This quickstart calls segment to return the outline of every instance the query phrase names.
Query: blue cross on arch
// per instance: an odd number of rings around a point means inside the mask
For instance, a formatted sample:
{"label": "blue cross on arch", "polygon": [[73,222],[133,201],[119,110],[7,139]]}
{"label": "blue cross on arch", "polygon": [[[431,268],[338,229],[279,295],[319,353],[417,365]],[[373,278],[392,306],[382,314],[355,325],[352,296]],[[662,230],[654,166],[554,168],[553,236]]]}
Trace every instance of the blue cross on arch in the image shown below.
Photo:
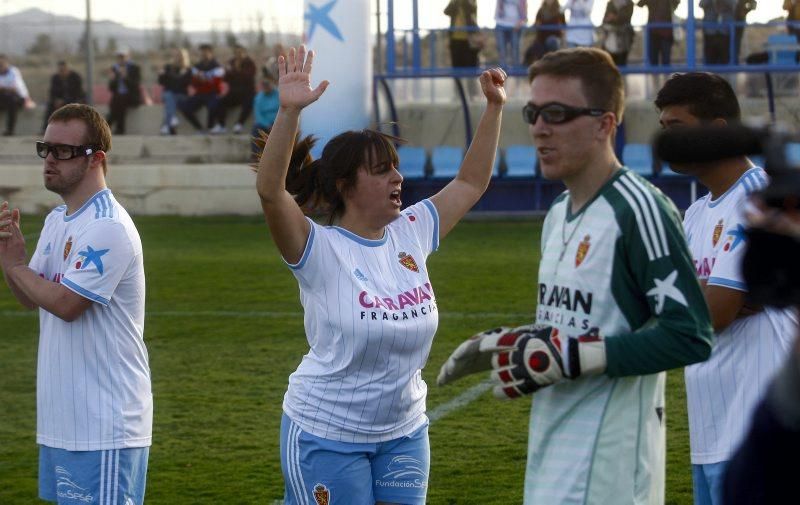
{"label": "blue cross on arch", "polygon": [[329,15],[339,0],[332,0],[321,7],[308,3],[308,9],[304,16],[305,19],[309,20],[308,41],[310,42],[318,25],[329,33],[335,38],[341,41],[345,41],[336,24]]}

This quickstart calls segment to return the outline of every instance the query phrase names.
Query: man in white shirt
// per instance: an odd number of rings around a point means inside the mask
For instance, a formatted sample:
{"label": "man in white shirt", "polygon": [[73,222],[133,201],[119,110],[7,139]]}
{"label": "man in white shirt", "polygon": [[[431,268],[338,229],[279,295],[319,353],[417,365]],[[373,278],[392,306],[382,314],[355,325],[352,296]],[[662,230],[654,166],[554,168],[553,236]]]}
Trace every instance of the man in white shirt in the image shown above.
{"label": "man in white shirt", "polygon": [[115,504],[143,504],[148,456],[152,433],[152,396],[147,352],[143,339],[145,286],[141,241],[131,218],[105,186],[106,153],[111,147],[111,130],[101,115],[90,106],[70,103],[52,114],[42,142],[36,142],[37,154],[44,159],[44,187],[60,195],[65,203],[48,214],[31,262],[26,262],[25,242],[19,223],[19,209],[10,210],[7,202],[0,204],[0,264],[8,287],[21,304],[30,309],[39,308],[40,328],[37,374],[37,442],[40,446],[39,496],[46,501]]}
{"label": "man in white shirt", "polygon": [[[689,366],[685,369],[695,505],[716,505],[722,503],[722,478],[728,461],[746,433],[750,418],[759,399],[763,397],[772,378],[786,358],[796,331],[797,320],[793,312],[785,309],[750,307],[744,302],[748,289],[740,269],[746,246],[744,207],[749,194],[765,187],[768,178],[762,168],[753,166],[745,156],[713,162],[671,165],[675,171],[695,176],[710,192],[690,207],[684,216],[684,226],[697,274],[710,310],[715,333],[712,354],[707,361]],[[716,74],[695,72],[673,75],[658,93],[655,104],[660,111],[660,122],[663,128],[694,126],[723,127],[740,122],[740,107],[734,91],[726,80]]]}
{"label": "man in white shirt", "polygon": [[6,128],[3,133],[3,136],[9,136],[13,135],[16,123],[18,112],[29,98],[29,94],[21,73],[17,67],[10,65],[8,58],[5,54],[0,54],[0,110],[6,110]]}

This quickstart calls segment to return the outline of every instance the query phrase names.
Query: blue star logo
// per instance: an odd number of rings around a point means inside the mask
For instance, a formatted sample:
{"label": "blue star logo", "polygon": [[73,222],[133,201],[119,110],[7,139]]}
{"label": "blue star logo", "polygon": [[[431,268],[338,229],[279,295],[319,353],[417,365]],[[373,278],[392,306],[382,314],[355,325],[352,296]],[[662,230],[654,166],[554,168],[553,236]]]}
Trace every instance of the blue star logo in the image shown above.
{"label": "blue star logo", "polygon": [[91,246],[87,246],[87,251],[79,251],[79,255],[84,257],[84,260],[80,268],[82,270],[84,269],[91,263],[95,264],[100,275],[102,275],[104,271],[103,264],[101,258],[104,255],[109,252],[109,249],[101,250],[94,250]]}
{"label": "blue star logo", "polygon": [[729,252],[734,251],[737,246],[742,243],[746,240],[746,235],[745,230],[742,224],[738,224],[735,229],[728,230],[727,235],[733,238],[733,242],[730,245]]}
{"label": "blue star logo", "polygon": [[316,5],[309,3],[308,10],[304,15],[305,19],[309,20],[310,24],[308,35],[309,43],[312,39],[317,25],[319,25],[328,32],[335,38],[343,42],[344,40],[337,26],[331,18],[330,13],[338,0],[332,0],[321,7],[317,7]]}

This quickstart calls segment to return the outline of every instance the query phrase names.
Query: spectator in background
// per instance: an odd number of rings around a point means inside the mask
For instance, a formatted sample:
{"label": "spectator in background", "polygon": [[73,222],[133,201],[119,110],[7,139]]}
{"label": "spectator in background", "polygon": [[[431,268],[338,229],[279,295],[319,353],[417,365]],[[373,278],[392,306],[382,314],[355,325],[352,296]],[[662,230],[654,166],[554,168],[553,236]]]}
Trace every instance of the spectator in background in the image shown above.
{"label": "spectator in background", "polygon": [[648,63],[653,66],[663,65],[668,67],[671,63],[671,49],[674,41],[673,26],[666,26],[672,22],[672,15],[681,0],[639,0],[638,7],[648,7],[648,25],[653,24],[663,25],[665,26],[648,27]]}
{"label": "spectator in background", "polygon": [[535,18],[534,25],[536,28],[534,40],[526,51],[524,61],[525,65],[528,66],[540,58],[545,54],[559,49],[563,44],[563,30],[555,27],[555,25],[566,25],[565,17],[557,0],[543,0],[537,13]]}
{"label": "spectator in background", "polygon": [[496,38],[499,62],[499,65],[507,68],[516,65],[520,62],[520,41],[521,31],[527,24],[527,0],[497,0],[495,13],[496,29]]}
{"label": "spectator in background", "polygon": [[177,110],[178,104],[186,100],[188,96],[188,88],[192,78],[192,72],[189,59],[188,50],[181,48],[174,48],[171,54],[172,58],[170,62],[165,65],[158,76],[158,83],[163,87],[162,96],[164,107],[164,116],[160,134],[165,135],[175,135],[178,123]]}
{"label": "spectator in background", "polygon": [[8,57],[4,54],[0,54],[0,110],[6,110],[6,127],[2,136],[9,136],[13,135],[16,124],[18,111],[30,100],[28,91],[21,73],[17,67],[10,65]]}
{"label": "spectator in background", "polygon": [[277,43],[272,46],[272,55],[266,60],[262,69],[262,73],[268,73],[273,76],[278,76],[278,58],[282,56],[286,59],[286,52],[284,47],[281,43]]}
{"label": "spectator in background", "polygon": [[195,112],[204,105],[207,109],[207,126],[209,130],[214,126],[213,124],[216,117],[219,100],[222,90],[222,84],[225,71],[214,57],[213,48],[209,43],[200,45],[201,60],[192,67],[191,72],[192,76],[191,84],[196,93],[182,102],[179,102],[178,107],[196,131],[201,132],[203,128],[195,116]]}
{"label": "spectator in background", "polygon": [[800,0],[784,0],[783,9],[787,11],[787,29],[788,33],[796,36],[799,42],[800,40]]}
{"label": "spectator in background", "polygon": [[142,102],[141,87],[141,74],[140,67],[130,59],[128,49],[122,48],[117,53],[117,62],[109,70],[110,78],[108,86],[111,93],[110,112],[107,118],[108,126],[115,126],[114,134],[121,135],[125,134],[126,124],[126,116],[128,108],[138,107]]}
{"label": "spectator in background", "polygon": [[41,129],[42,135],[47,126],[50,115],[57,109],[64,105],[71,103],[85,103],[86,99],[86,94],[83,88],[82,79],[78,73],[71,69],[66,61],[62,60],[57,63],[57,72],[51,76],[48,100],[43,124]]}
{"label": "spectator in background", "polygon": [[477,29],[477,0],[450,0],[444,12],[451,20],[450,29],[450,39],[449,43],[452,66],[461,68],[466,67],[478,67],[478,54],[480,50],[476,42],[479,38],[476,31],[460,30],[456,29],[467,27]]}
{"label": "spectator in background", "polygon": [[604,33],[603,46],[605,50],[609,53],[617,66],[623,66],[627,65],[627,61],[630,50],[633,44],[635,34],[631,22],[634,7],[633,0],[609,0],[606,9],[603,20],[603,29]]}
{"label": "spectator in background", "polygon": [[258,155],[263,147],[254,140],[260,138],[260,131],[269,132],[271,129],[277,115],[279,107],[279,98],[277,84],[274,75],[266,71],[262,71],[261,91],[255,96],[253,105],[254,111],[254,122],[251,134],[253,139],[252,158],[254,161],[258,161]]}
{"label": "spectator in background", "polygon": [[252,110],[255,93],[256,66],[254,61],[249,57],[245,48],[238,44],[234,49],[234,56],[226,66],[224,79],[228,84],[228,92],[220,100],[217,117],[217,123],[210,133],[224,133],[227,112],[230,107],[241,106],[239,117],[233,128],[233,133],[240,133]]}
{"label": "spectator in background", "polygon": [[746,21],[746,15],[757,7],[757,0],[737,0],[736,3],[734,15],[734,19],[737,23],[735,31],[734,57],[731,63],[738,64],[741,47],[741,42],[745,26],[743,23]]}
{"label": "spectator in background", "polygon": [[728,62],[728,49],[729,45],[728,34],[728,27],[722,25],[722,12],[723,4],[728,0],[700,0],[699,6],[704,12],[702,27],[703,39],[704,62],[706,65],[723,64]]}
{"label": "spectator in background", "polygon": [[[567,0],[564,9],[570,11],[570,18],[568,23],[569,29],[566,30],[566,42],[568,47],[588,46],[592,46],[594,42],[594,30],[591,19],[591,12],[593,8],[594,0]],[[573,28],[581,26],[592,26],[589,28]]]}

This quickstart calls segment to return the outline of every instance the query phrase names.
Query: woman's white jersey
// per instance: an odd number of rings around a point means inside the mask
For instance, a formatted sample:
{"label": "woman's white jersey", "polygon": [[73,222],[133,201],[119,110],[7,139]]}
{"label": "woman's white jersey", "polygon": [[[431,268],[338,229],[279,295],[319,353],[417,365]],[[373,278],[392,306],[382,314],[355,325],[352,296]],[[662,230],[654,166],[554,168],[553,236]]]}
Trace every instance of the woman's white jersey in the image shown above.
{"label": "woman's white jersey", "polygon": [[427,199],[404,210],[398,218],[387,226],[382,239],[367,240],[338,227],[325,227],[313,223],[304,253],[298,263],[290,266],[299,283],[306,336],[310,349],[290,378],[283,405],[285,413],[306,432],[326,439],[354,443],[373,443],[395,439],[409,434],[427,422],[425,402],[427,387],[421,376],[421,369],[426,362],[438,323],[438,312],[426,265],[427,256],[438,248],[439,218],[434,205]]}

